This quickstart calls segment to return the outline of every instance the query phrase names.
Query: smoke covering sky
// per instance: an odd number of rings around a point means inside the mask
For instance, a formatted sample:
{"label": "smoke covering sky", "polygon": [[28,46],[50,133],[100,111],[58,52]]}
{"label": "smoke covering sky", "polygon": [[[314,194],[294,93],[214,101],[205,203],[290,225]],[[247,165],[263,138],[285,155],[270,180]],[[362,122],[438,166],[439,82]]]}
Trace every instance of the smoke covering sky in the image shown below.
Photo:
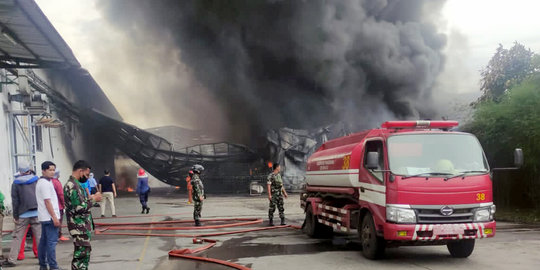
{"label": "smoke covering sky", "polygon": [[508,1],[388,1],[379,0],[363,1],[320,0],[316,1],[183,1],[99,0],[53,1],[37,0],[38,4],[73,50],[83,66],[89,70],[127,122],[146,128],[165,125],[174,125],[208,130],[216,135],[244,143],[268,129],[286,126],[294,128],[314,128],[340,120],[350,123],[352,129],[373,127],[389,119],[437,118],[443,114],[442,105],[457,93],[479,92],[479,72],[500,43],[506,46],[517,40],[534,50],[540,47],[540,40],[533,34],[539,25],[523,6],[532,2]]}

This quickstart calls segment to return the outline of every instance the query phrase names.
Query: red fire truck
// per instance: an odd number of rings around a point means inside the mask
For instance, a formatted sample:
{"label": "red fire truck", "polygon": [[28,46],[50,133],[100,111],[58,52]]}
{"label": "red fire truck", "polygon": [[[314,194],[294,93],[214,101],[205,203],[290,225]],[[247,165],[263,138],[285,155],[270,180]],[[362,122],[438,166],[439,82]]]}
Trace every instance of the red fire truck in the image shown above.
{"label": "red fire truck", "polygon": [[481,146],[476,137],[467,133],[450,130],[459,124],[455,121],[393,121],[383,123],[381,128],[364,131],[324,143],[308,160],[305,191],[301,194],[301,206],[305,211],[304,232],[312,237],[329,236],[333,231],[348,232],[356,229],[361,243],[363,255],[370,259],[382,258],[386,247],[410,245],[446,245],[451,255],[460,258],[467,257],[473,252],[475,240],[494,236],[496,229],[494,217],[495,209],[493,202],[491,172],[498,169],[515,169],[523,163],[522,149],[516,149],[514,153],[515,168],[504,168],[490,169]]}

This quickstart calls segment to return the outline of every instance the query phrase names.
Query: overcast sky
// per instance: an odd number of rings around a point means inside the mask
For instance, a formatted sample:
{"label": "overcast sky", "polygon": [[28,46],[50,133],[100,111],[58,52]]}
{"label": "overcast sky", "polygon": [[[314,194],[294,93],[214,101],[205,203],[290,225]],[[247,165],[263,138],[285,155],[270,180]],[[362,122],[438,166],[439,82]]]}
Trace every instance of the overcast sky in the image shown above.
{"label": "overcast sky", "polygon": [[499,43],[508,49],[516,40],[535,52],[540,53],[540,36],[537,29],[540,29],[540,19],[537,14],[540,7],[540,1],[528,0],[476,0],[472,1],[460,0],[448,0],[443,10],[443,16],[447,26],[443,29],[449,36],[447,67],[454,73],[466,73],[471,75],[464,83],[463,88],[458,90],[459,92],[478,91],[480,70],[485,66],[494,53]]}
{"label": "overcast sky", "polygon": [[[448,0],[443,10],[440,29],[448,35],[448,43],[445,51],[447,58],[444,72],[440,76],[436,91],[464,93],[471,92],[479,93],[479,77],[480,69],[486,65],[489,59],[494,53],[499,43],[508,48],[516,40],[536,52],[540,52],[540,36],[537,31],[540,27],[540,19],[537,13],[540,8],[540,1],[528,0]],[[125,37],[118,30],[108,25],[95,5],[97,0],[35,0],[45,14],[72,49],[82,66],[88,69],[110,99],[127,121],[145,128],[155,126],[171,124],[175,119],[165,117],[151,123],[139,121],[128,117],[137,106],[125,97],[125,91],[118,91],[118,80],[130,80],[129,76],[111,80],[111,75],[100,71],[100,66],[107,60],[112,66],[116,62],[121,63],[124,59],[99,59],[99,44],[103,42],[111,42],[120,44]],[[137,98],[135,92],[133,100],[142,100],[146,102],[157,102],[154,107],[159,106],[159,99],[151,101],[143,96]],[[179,75],[181,82],[190,80],[189,74]],[[188,126],[192,126],[191,122],[173,124]],[[192,87],[188,81],[184,87]],[[180,62],[178,70],[183,70]],[[153,82],[149,81],[148,86]]]}

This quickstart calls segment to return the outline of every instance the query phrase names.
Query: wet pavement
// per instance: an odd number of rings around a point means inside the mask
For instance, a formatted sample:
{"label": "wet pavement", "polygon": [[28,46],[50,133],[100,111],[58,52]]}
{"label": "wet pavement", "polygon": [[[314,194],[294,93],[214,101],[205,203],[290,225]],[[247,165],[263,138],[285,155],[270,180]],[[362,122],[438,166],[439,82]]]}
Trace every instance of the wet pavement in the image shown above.
{"label": "wet pavement", "polygon": [[[526,226],[499,222],[497,237],[478,241],[474,252],[468,259],[453,259],[444,246],[422,247],[404,247],[388,249],[386,259],[379,261],[370,261],[363,258],[355,235],[336,234],[332,239],[312,239],[306,236],[298,229],[289,228],[210,237],[206,237],[218,241],[215,247],[196,255],[200,256],[225,260],[256,269],[461,269],[540,269],[540,228],[536,226]],[[92,241],[92,255],[90,269],[124,269],[128,270],[149,269],[232,269],[211,263],[197,262],[179,258],[171,258],[166,254],[172,249],[195,248],[202,246],[193,243],[191,238],[103,235],[95,235]],[[185,196],[177,191],[172,190],[161,196],[151,196],[149,201],[151,209],[150,215],[141,215],[138,201],[134,194],[125,194],[116,200],[117,208],[117,215],[134,217],[97,219],[95,223],[141,222],[191,219],[193,206],[187,204]],[[203,208],[203,218],[267,218],[267,197],[251,197],[247,196],[209,196]],[[287,223],[301,226],[304,216],[300,208],[298,195],[292,195],[285,203]],[[264,227],[265,223],[248,226],[199,231],[171,231],[141,230],[129,232],[145,233],[198,234]],[[73,246],[71,242],[62,242],[57,247],[57,258],[61,267],[69,269]],[[37,269],[37,260],[27,251],[27,259],[19,262],[15,269]],[[3,246],[5,255],[9,252],[9,236],[4,236]],[[10,219],[5,218],[5,229],[12,227]],[[99,216],[99,209],[94,209],[94,216]],[[159,227],[188,225],[160,225]]]}

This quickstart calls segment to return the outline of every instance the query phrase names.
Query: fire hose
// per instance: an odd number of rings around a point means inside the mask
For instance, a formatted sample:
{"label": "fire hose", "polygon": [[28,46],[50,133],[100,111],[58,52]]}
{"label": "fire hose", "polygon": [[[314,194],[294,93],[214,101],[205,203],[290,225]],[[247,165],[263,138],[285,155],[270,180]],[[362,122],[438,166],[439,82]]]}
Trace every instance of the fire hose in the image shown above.
{"label": "fire hose", "polygon": [[205,223],[220,222],[228,222],[233,221],[233,223],[229,223],[217,225],[209,225],[196,227],[192,226],[164,227],[155,227],[153,226],[189,223],[193,224],[193,220],[177,220],[167,221],[145,222],[117,223],[108,223],[96,222],[96,235],[142,236],[175,237],[192,238],[194,244],[208,243],[205,246],[193,249],[183,248],[185,249],[176,249],[169,251],[168,256],[213,263],[222,265],[241,270],[250,270],[250,268],[234,263],[222,260],[212,258],[200,257],[190,254],[195,254],[209,249],[216,245],[217,240],[204,238],[206,237],[219,236],[269,230],[285,228],[289,228],[300,229],[300,226],[290,225],[286,225],[245,229],[232,231],[211,233],[193,234],[148,233],[126,232],[112,232],[115,231],[123,231],[127,230],[131,231],[142,230],[172,231],[181,230],[203,230],[227,228],[260,224],[264,220],[255,218],[220,218],[216,219],[205,219],[200,221]]}

